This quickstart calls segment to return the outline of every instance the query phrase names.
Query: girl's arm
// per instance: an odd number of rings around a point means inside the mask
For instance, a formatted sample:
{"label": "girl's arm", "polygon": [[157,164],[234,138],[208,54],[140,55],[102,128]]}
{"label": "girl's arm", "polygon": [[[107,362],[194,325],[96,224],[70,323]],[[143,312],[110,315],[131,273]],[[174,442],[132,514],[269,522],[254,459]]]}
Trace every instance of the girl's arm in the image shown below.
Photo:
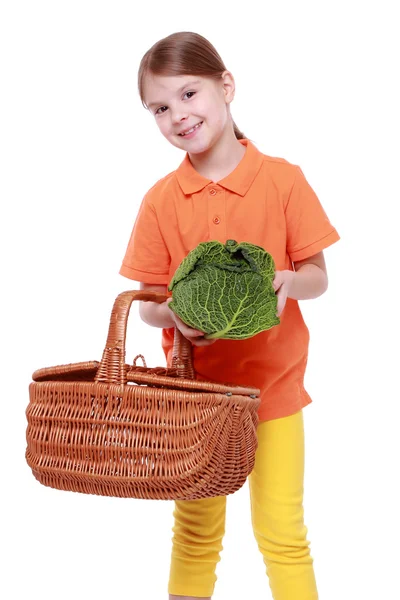
{"label": "girl's arm", "polygon": [[[172,316],[172,312],[168,307],[166,302],[161,303],[140,301],[139,308],[139,314],[142,320],[151,326],[163,328],[171,328],[175,326],[175,323]],[[166,285],[147,284],[140,282],[140,289],[152,291],[167,295],[168,290]]]}
{"label": "girl's arm", "polygon": [[304,260],[294,262],[294,271],[288,270],[276,271],[273,283],[274,289],[278,296],[277,315],[280,316],[286,303],[287,298],[298,300],[317,298],[327,290],[328,286],[328,279],[324,256],[322,251]]}
{"label": "girl's arm", "polygon": [[292,283],[290,287],[288,297],[293,299],[300,300],[316,298],[324,293],[328,287],[328,279],[326,266],[323,253],[322,251],[304,260],[293,263],[295,271]]}
{"label": "girl's arm", "polygon": [[[182,335],[188,339],[193,344],[197,346],[206,346],[210,345],[216,341],[215,339],[209,340],[204,339],[204,333],[188,326],[167,306],[172,299],[168,297],[168,300],[160,304],[148,301],[140,301],[139,310],[140,316],[144,322],[154,327],[167,328],[177,327],[181,331]],[[168,290],[167,285],[148,284],[140,282],[140,290],[149,290],[158,292],[166,295]]]}

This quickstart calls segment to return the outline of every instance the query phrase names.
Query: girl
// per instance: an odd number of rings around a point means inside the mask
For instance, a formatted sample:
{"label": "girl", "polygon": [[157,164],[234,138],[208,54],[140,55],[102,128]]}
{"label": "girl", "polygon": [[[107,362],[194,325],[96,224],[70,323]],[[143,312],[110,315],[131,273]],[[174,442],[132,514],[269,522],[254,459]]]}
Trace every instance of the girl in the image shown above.
{"label": "girl", "polygon": [[[215,240],[225,243],[227,239],[250,242],[263,247],[273,256],[276,267],[274,286],[278,299],[277,312],[281,319],[280,325],[246,340],[205,340],[202,332],[189,327],[168,308],[171,297],[164,303],[140,302],[140,316],[149,325],[162,328],[162,345],[169,367],[171,363],[174,326],[193,344],[193,360],[197,378],[255,386],[261,389],[255,465],[249,479],[253,532],[263,557],[274,600],[316,600],[318,596],[303,514],[304,439],[302,409],[312,401],[303,385],[307,356],[309,335],[298,305],[298,300],[318,297],[326,291],[328,283],[323,250],[338,240],[339,236],[299,167],[283,159],[264,155],[247,139],[232,120],[230,107],[235,91],[235,80],[214,48],[203,36],[183,31],[160,40],[142,58],[138,75],[139,91],[143,105],[151,112],[161,132],[170,143],[187,153],[177,170],[158,181],[146,194],[140,207],[120,271],[122,275],[140,282],[140,287],[167,294],[169,282],[183,258],[200,242]],[[215,569],[220,557],[225,526],[226,496],[208,499],[175,502],[172,552],[168,590],[170,600],[204,598],[211,599],[216,580]]]}

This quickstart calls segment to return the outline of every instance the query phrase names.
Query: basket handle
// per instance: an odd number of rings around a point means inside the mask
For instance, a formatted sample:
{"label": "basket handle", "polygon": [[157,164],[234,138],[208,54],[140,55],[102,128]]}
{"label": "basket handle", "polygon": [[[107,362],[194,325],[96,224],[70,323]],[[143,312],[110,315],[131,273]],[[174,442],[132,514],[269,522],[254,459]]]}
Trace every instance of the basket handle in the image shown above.
{"label": "basket handle", "polygon": [[[127,367],[125,363],[127,322],[131,305],[134,300],[156,302],[160,304],[168,299],[168,295],[146,290],[132,290],[123,292],[117,296],[112,310],[107,339],[100,365],[95,376],[95,382],[122,384],[127,384]],[[184,337],[177,327],[174,327],[174,340],[172,358],[172,365],[178,369],[178,376],[195,380],[192,357],[192,343]]]}

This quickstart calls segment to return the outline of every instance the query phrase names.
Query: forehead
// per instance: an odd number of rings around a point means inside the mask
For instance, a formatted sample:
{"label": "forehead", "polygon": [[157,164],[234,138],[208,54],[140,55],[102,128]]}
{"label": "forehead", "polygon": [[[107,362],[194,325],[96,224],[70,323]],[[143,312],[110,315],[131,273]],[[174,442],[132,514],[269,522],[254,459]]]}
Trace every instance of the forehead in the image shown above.
{"label": "forehead", "polygon": [[144,91],[144,99],[147,106],[160,103],[171,96],[178,95],[183,89],[189,85],[195,85],[202,86],[207,85],[209,80],[203,77],[195,75],[182,75],[176,76],[156,75],[149,73],[145,76],[143,89]]}

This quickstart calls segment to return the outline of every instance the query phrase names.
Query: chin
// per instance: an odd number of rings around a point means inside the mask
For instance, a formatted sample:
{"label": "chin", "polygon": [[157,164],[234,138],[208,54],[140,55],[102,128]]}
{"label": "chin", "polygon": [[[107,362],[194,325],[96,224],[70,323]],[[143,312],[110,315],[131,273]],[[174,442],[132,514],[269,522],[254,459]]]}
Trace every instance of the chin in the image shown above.
{"label": "chin", "polygon": [[191,154],[194,155],[201,154],[206,152],[212,147],[209,145],[203,145],[201,146],[196,148],[190,149],[188,148],[186,151]]}
{"label": "chin", "polygon": [[188,143],[187,146],[186,150],[191,154],[195,155],[204,153],[208,151],[214,146],[215,142],[215,140],[207,140],[209,141],[205,141],[194,144],[190,147]]}
{"label": "chin", "polygon": [[192,147],[189,143],[179,144],[174,141],[170,140],[169,140],[171,144],[180,149],[190,154],[194,155],[203,153],[210,149],[211,145],[209,144],[205,144],[197,145],[193,144]]}

